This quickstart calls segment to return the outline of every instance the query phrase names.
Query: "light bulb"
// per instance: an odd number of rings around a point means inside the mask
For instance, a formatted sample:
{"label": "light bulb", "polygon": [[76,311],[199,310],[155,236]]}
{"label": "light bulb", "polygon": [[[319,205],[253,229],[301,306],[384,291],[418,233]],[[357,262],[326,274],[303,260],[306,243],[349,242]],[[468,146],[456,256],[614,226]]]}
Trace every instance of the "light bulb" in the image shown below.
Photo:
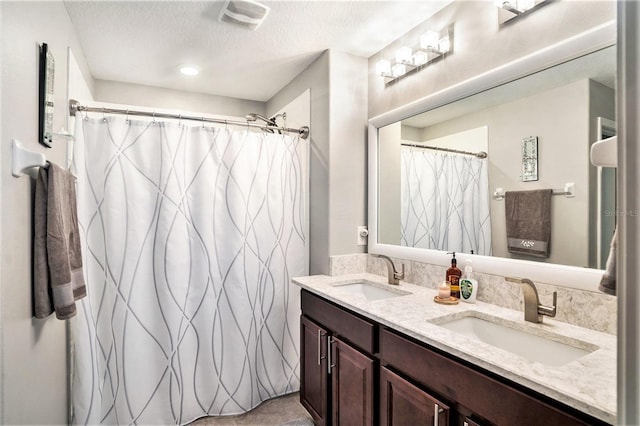
{"label": "light bulb", "polygon": [[417,51],[413,56],[413,64],[416,66],[420,66],[428,62],[428,57],[426,53],[422,51]]}
{"label": "light bulb", "polygon": [[396,51],[396,62],[403,63],[411,62],[410,61],[412,56],[412,52],[411,48],[407,47],[402,47]]}
{"label": "light bulb", "polygon": [[420,40],[420,44],[422,49],[434,49],[438,46],[439,34],[435,31],[428,31],[422,35]]}
{"label": "light bulb", "polygon": [[535,5],[535,0],[517,0],[516,5],[517,3],[517,9],[523,12],[528,10],[534,7]]}
{"label": "light bulb", "polygon": [[403,64],[397,63],[399,64],[396,64],[392,67],[391,72],[394,77],[399,77],[405,74],[406,72],[406,66]]}
{"label": "light bulb", "polygon": [[379,61],[376,64],[376,74],[384,76],[385,75],[389,75],[391,72],[391,65],[389,61],[384,59]]}
{"label": "light bulb", "polygon": [[199,72],[198,68],[192,65],[184,65],[180,67],[180,71],[183,75],[190,76],[194,76],[199,74]]}
{"label": "light bulb", "polygon": [[439,40],[438,45],[438,50],[442,53],[444,53],[449,52],[450,48],[450,39],[448,35],[445,36]]}

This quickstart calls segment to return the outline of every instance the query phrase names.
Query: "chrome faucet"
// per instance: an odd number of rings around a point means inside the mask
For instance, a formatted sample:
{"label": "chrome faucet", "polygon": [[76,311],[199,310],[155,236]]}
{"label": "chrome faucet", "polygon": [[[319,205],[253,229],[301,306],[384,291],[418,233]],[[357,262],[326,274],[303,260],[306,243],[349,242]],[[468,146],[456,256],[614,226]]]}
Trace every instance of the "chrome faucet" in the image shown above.
{"label": "chrome faucet", "polygon": [[543,316],[555,317],[557,305],[557,292],[554,291],[553,296],[553,306],[545,306],[540,304],[537,290],[533,282],[526,278],[521,278],[505,277],[506,281],[520,284],[523,292],[524,300],[524,317],[525,321],[537,323],[542,323]]}
{"label": "chrome faucet", "polygon": [[399,280],[404,279],[404,264],[401,264],[401,272],[396,271],[395,266],[392,260],[388,256],[384,255],[379,255],[375,255],[382,259],[386,262],[388,273],[388,283],[392,285],[399,285]]}

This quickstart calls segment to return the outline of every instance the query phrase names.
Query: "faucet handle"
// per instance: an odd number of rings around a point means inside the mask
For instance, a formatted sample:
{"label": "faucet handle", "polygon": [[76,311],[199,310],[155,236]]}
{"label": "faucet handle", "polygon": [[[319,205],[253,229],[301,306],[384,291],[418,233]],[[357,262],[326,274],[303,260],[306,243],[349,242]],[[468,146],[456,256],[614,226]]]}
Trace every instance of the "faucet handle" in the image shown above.
{"label": "faucet handle", "polygon": [[398,272],[394,270],[394,277],[399,280],[400,280],[404,279],[405,269],[405,264],[403,263],[401,263],[401,270],[402,271]]}
{"label": "faucet handle", "polygon": [[551,306],[545,306],[540,304],[538,307],[538,314],[548,316],[553,318],[556,314],[557,308],[557,291],[553,291],[553,305]]}

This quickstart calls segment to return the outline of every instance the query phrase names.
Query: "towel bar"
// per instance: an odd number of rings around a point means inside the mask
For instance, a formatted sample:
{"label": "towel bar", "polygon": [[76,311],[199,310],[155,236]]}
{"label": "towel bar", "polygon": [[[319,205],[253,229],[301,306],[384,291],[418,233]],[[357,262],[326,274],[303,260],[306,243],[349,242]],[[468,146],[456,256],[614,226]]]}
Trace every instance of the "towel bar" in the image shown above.
{"label": "towel bar", "polygon": [[[572,181],[571,183],[566,183],[563,189],[554,189],[552,193],[553,196],[559,195],[563,195],[567,198],[575,198],[575,185]],[[505,198],[505,190],[502,188],[496,188],[492,195],[493,200],[501,201]]]}

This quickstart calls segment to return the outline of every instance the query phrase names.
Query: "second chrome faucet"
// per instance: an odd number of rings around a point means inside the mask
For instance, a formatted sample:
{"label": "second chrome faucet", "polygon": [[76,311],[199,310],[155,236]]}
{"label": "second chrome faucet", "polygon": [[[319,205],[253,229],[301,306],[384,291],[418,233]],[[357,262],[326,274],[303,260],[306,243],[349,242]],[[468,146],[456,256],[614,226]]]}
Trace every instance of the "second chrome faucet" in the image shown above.
{"label": "second chrome faucet", "polygon": [[541,323],[544,316],[555,317],[557,306],[557,292],[553,293],[553,306],[545,306],[540,304],[538,292],[533,282],[526,278],[505,277],[506,281],[520,284],[523,292],[524,300],[524,319],[527,321],[537,323]]}
{"label": "second chrome faucet", "polygon": [[375,255],[382,259],[386,262],[388,274],[388,283],[392,285],[398,285],[400,280],[404,279],[404,264],[401,264],[401,270],[399,273],[395,268],[395,266],[392,260],[388,256],[384,255]]}

